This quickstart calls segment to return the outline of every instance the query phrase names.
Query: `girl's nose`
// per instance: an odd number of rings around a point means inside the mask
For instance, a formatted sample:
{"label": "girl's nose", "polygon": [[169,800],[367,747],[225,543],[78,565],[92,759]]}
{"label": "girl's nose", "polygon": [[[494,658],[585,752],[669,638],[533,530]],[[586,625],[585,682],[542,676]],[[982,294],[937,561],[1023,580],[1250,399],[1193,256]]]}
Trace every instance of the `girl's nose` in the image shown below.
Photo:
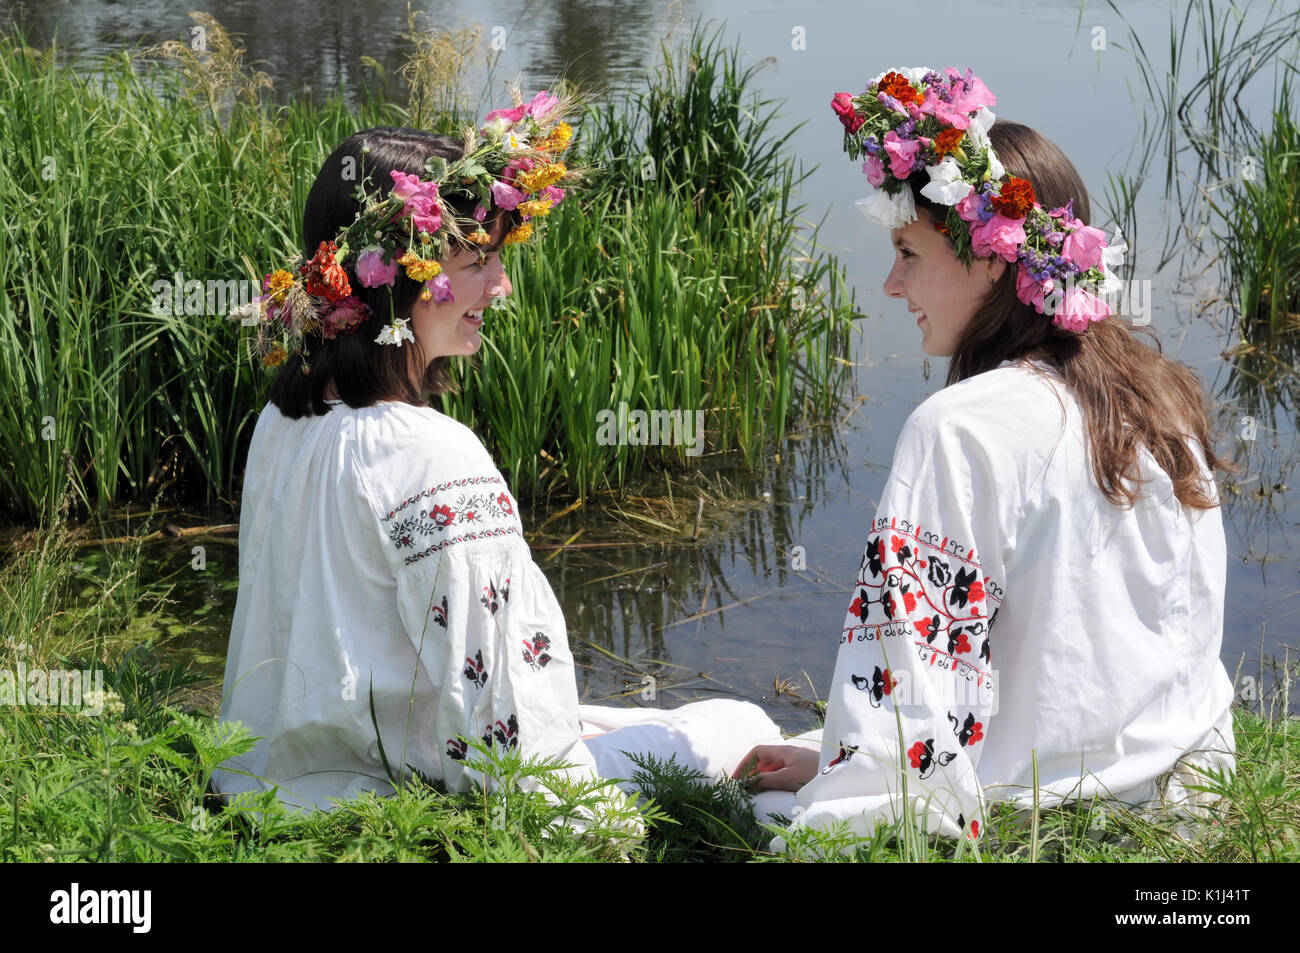
{"label": "girl's nose", "polygon": [[501,273],[497,281],[490,285],[488,291],[495,297],[507,297],[513,292],[513,287],[503,267]]}
{"label": "girl's nose", "polygon": [[886,294],[892,297],[903,297],[903,288],[901,280],[898,276],[899,263],[896,261],[884,283],[883,289]]}

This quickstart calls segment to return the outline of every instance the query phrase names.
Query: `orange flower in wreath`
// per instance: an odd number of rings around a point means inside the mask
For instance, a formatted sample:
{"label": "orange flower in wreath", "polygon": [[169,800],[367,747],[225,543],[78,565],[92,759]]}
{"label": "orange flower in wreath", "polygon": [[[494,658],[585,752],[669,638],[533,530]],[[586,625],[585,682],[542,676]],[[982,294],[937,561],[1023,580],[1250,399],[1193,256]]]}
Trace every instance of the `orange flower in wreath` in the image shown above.
{"label": "orange flower in wreath", "polygon": [[1002,184],[999,195],[993,196],[990,200],[995,211],[1009,219],[1020,219],[1025,217],[1033,207],[1036,201],[1036,196],[1030,182],[1026,179],[1011,177],[1008,182]]}
{"label": "orange flower in wreath", "polygon": [[878,82],[878,91],[883,92],[897,100],[905,106],[909,104],[921,105],[924,98],[902,74],[895,72],[889,72]]}

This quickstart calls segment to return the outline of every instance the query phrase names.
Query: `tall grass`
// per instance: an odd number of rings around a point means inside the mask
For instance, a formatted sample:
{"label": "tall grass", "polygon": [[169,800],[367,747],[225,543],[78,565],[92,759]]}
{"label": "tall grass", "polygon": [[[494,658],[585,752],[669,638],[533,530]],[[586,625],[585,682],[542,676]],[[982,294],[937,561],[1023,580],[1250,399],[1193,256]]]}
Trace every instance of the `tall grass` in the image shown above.
{"label": "tall grass", "polygon": [[[0,36],[1,190],[5,208],[0,259],[0,505],[31,521],[50,522],[62,502],[91,515],[164,489],[187,501],[233,500],[253,423],[265,400],[270,376],[239,350],[239,328],[220,314],[192,317],[154,314],[154,283],[180,274],[199,281],[256,280],[299,241],[301,210],[316,169],[338,142],[367,125],[408,123],[410,109],[363,87],[354,108],[342,96],[270,106],[264,77],[243,67],[241,48],[206,17],[209,53],[198,54],[179,44],[61,68],[55,50],[34,51],[18,35]],[[587,192],[560,206],[543,241],[509,251],[507,265],[520,290],[506,315],[490,324],[478,369],[460,368],[466,392],[443,407],[479,430],[523,497],[560,491],[584,497],[595,486],[619,486],[652,465],[686,461],[680,449],[597,445],[595,413],[626,399],[632,407],[708,411],[709,450],[741,448],[751,460],[786,428],[790,415],[833,411],[841,366],[833,361],[851,313],[838,265],[819,257],[798,280],[791,273],[811,246],[795,234],[797,210],[775,192],[793,183],[782,141],[765,142],[733,107],[747,78],[711,65],[724,54],[706,46],[694,51],[706,76],[683,91],[665,87],[578,123],[576,140],[608,168]],[[654,187],[643,187],[607,153],[612,142],[629,142],[652,98],[660,113],[703,122],[705,153],[662,170]],[[423,79],[411,92],[423,124],[447,130],[458,117],[424,115],[441,101]],[[412,77],[429,76],[418,64],[438,48],[413,31]],[[719,183],[702,203],[681,198],[699,182]],[[688,125],[656,121],[664,136],[686,136]],[[660,138],[654,147],[672,151],[677,140]],[[619,182],[640,190],[619,195]],[[666,176],[684,176],[680,191]]]}
{"label": "tall grass", "polygon": [[6,207],[0,268],[0,363],[6,385],[0,389],[0,483],[9,506],[29,520],[47,520],[70,489],[91,514],[168,483],[205,502],[233,496],[241,451],[256,415],[261,382],[237,361],[237,331],[219,314],[197,317],[154,314],[154,283],[181,273],[204,281],[253,279],[293,241],[308,180],[302,175],[358,125],[401,118],[389,106],[362,106],[359,116],[336,101],[274,109],[233,96],[178,69],[148,69],[128,55],[112,57],[86,76],[56,65],[56,51],[34,52],[17,37],[0,38],[0,146],[9,158],[0,168],[0,191]]}
{"label": "tall grass", "polygon": [[500,458],[510,462],[512,483],[531,496],[565,488],[581,497],[601,485],[617,487],[652,463],[687,462],[683,446],[598,445],[596,414],[627,402],[630,410],[704,411],[709,450],[739,450],[748,462],[784,436],[791,414],[814,418],[834,411],[844,366],[832,360],[843,349],[853,309],[842,270],[831,258],[817,254],[816,229],[799,224],[802,207],[791,202],[800,181],[787,148],[799,126],[779,137],[771,135],[777,108],[752,92],[757,68],[741,69],[738,52],[697,22],[683,52],[663,48],[663,60],[644,89],[595,107],[584,117],[580,134],[583,161],[598,167],[580,207],[566,203],[552,216],[545,241],[516,257],[511,271],[519,290],[504,316],[488,323],[489,345],[478,369],[465,373],[460,398],[443,398],[449,413],[486,422]]}

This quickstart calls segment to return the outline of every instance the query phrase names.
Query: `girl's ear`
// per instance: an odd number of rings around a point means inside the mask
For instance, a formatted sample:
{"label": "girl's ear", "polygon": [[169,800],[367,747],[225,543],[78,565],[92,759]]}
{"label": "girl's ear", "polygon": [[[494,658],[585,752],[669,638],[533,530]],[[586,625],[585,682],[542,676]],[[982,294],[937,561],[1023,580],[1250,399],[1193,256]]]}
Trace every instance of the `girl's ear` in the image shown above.
{"label": "girl's ear", "polygon": [[999,256],[995,255],[988,258],[984,259],[988,278],[988,283],[991,288],[1002,280],[1008,268],[1012,266]]}

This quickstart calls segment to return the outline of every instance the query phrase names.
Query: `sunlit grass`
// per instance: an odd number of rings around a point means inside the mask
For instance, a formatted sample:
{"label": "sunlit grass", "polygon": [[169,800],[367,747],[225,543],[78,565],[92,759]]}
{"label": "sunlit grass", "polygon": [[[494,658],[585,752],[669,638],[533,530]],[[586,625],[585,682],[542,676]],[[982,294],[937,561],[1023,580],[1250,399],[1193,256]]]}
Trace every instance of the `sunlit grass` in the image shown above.
{"label": "sunlit grass", "polygon": [[[0,133],[3,254],[0,258],[0,456],[0,502],[29,522],[50,521],[65,500],[82,516],[165,490],[186,501],[234,501],[244,454],[271,378],[239,342],[239,327],[220,314],[154,314],[156,281],[256,281],[298,243],[301,209],[316,168],[341,139],[368,125],[407,124],[414,108],[424,124],[447,132],[461,117],[424,115],[461,101],[439,98],[425,64],[437,44],[412,24],[412,103],[402,106],[364,87],[354,108],[337,96],[275,107],[266,99],[266,78],[243,65],[241,48],[205,14],[206,52],[178,45],[58,67],[55,51],[33,51],[17,36],[0,37]],[[783,138],[770,138],[731,53],[697,35],[693,78],[679,90],[661,73],[648,92],[592,109],[576,128],[574,162],[604,166],[589,187],[559,207],[543,240],[507,252],[507,266],[521,293],[488,327],[478,369],[460,367],[465,392],[442,405],[481,433],[521,497],[559,492],[583,497],[595,486],[620,487],[650,466],[689,463],[680,447],[602,446],[594,415],[626,399],[632,409],[706,410],[707,452],[740,449],[751,463],[797,417],[833,412],[843,367],[832,359],[843,347],[852,310],[839,264],[817,255],[787,195],[796,182]],[[624,145],[675,154],[648,185],[617,150]],[[699,154],[685,147],[703,134]]]}

